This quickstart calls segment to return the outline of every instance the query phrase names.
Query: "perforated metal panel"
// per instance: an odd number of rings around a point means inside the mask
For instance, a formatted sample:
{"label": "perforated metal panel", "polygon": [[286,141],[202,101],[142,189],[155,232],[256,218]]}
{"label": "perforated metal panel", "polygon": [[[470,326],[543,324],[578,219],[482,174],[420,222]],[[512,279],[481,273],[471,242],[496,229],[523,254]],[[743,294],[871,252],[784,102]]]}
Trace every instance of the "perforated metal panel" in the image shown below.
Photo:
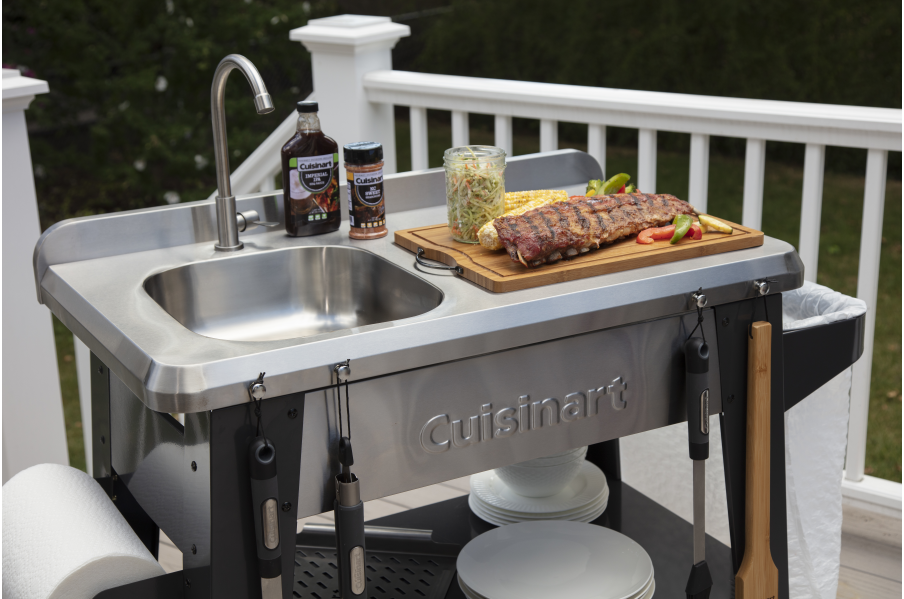
{"label": "perforated metal panel", "polygon": [[[443,599],[455,574],[455,561],[453,557],[367,550],[366,565],[367,590],[364,596],[368,599],[382,599],[410,597],[414,599]],[[300,599],[332,599],[338,596],[338,566],[335,551],[329,548],[297,546],[295,558],[295,581],[293,587],[293,597]]]}

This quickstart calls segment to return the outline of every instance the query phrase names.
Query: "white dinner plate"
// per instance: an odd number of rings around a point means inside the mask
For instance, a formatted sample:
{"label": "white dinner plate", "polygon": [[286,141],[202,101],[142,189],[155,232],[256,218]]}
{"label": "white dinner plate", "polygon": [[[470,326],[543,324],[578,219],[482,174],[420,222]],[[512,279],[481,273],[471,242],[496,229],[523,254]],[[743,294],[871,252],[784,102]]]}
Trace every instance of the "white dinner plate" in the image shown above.
{"label": "white dinner plate", "polygon": [[566,520],[590,522],[599,517],[606,509],[608,502],[607,494],[583,509],[561,515],[527,514],[521,514],[515,515],[508,512],[499,512],[492,507],[482,503],[476,496],[470,495],[468,500],[470,509],[477,515],[488,522],[499,525],[501,523],[508,524],[517,522],[541,520]]}
{"label": "white dinner plate", "polygon": [[[502,526],[527,521],[514,517],[507,517],[487,512],[483,506],[472,506],[472,511],[481,519],[491,524],[498,526]],[[572,516],[565,518],[543,518],[543,520],[554,520],[584,522],[592,522],[602,515],[606,508],[606,504],[605,504],[594,510],[578,516]],[[535,522],[540,520],[531,520]]]}
{"label": "white dinner plate", "polygon": [[457,560],[457,572],[469,589],[478,595],[494,599],[525,599],[555,597],[568,597],[572,599],[631,599],[642,595],[653,574],[652,562],[642,547],[626,536],[603,527],[570,521],[540,521],[518,523],[494,529],[475,538],[462,549]]}
{"label": "white dinner plate", "polygon": [[566,512],[584,507],[602,494],[607,487],[606,478],[603,472],[593,463],[585,461],[577,475],[562,491],[555,495],[541,498],[524,497],[513,492],[492,470],[472,475],[470,481],[471,492],[479,497],[482,502],[503,511],[509,511],[516,514],[527,513],[534,513],[550,515],[561,512]]}
{"label": "white dinner plate", "polygon": [[[652,599],[655,592],[655,580],[652,576],[646,587],[631,599]],[[460,587],[467,599],[489,599],[471,590],[462,580],[461,577],[457,575],[457,580]]]}
{"label": "white dinner plate", "polygon": [[573,520],[590,512],[595,511],[608,503],[608,492],[602,493],[604,494],[587,505],[567,512],[558,512],[550,514],[538,513],[517,513],[506,510],[500,510],[491,505],[482,502],[479,497],[473,494],[469,495],[469,505],[476,505],[484,511],[493,514],[501,516],[505,518],[517,519],[521,521],[550,519]]}

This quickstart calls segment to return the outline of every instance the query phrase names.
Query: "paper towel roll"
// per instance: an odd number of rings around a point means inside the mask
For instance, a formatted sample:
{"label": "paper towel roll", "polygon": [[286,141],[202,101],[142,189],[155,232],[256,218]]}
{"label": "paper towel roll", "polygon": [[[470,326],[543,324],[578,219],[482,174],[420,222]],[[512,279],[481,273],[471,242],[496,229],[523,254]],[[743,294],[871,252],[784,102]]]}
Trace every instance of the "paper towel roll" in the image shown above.
{"label": "paper towel roll", "polygon": [[103,590],[165,574],[163,569],[135,534],[126,521],[98,484],[84,472],[63,465],[41,464],[22,471],[7,482],[2,489],[2,514],[3,518],[2,599],[90,599]]}

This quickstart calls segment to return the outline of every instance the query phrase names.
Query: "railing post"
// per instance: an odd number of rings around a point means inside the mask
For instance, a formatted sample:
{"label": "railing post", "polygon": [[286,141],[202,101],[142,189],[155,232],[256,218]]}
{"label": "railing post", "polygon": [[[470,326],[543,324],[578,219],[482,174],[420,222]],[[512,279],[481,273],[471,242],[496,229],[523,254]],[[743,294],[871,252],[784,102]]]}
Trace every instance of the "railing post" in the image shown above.
{"label": "railing post", "polygon": [[853,367],[850,414],[845,474],[845,478],[856,482],[862,480],[864,476],[872,359],[874,342],[883,218],[886,186],[887,150],[868,149],[858,278],[857,297],[867,303],[863,354]]}
{"label": "railing post", "polygon": [[699,212],[706,213],[708,201],[708,180],[710,135],[700,134],[691,134],[689,186],[688,200]]}
{"label": "railing post", "polygon": [[3,483],[22,470],[40,463],[69,464],[57,361],[51,315],[36,299],[35,278],[32,263],[33,251],[41,233],[25,115],[25,111],[36,94],[48,93],[47,82],[21,76],[17,70],[2,69],[3,110],[3,211],[2,238],[3,364],[2,402],[3,415],[2,442],[3,449],[2,472]]}
{"label": "railing post", "polygon": [[588,127],[588,141],[587,145],[589,154],[596,159],[600,166],[605,177],[607,172],[606,165],[606,125],[589,124]]}
{"label": "railing post", "polygon": [[494,120],[494,140],[495,146],[504,150],[507,156],[513,156],[513,140],[512,117],[507,115],[500,115],[496,114]]}
{"label": "railing post", "polygon": [[639,129],[638,148],[637,186],[641,192],[649,194],[656,193],[657,157],[657,131],[652,129]]}
{"label": "railing post", "polygon": [[410,106],[411,171],[426,170],[429,166],[427,119],[427,109],[422,107]]}
{"label": "railing post", "polygon": [[540,124],[540,152],[550,152],[558,149],[558,121],[549,119],[541,119]]}
{"label": "railing post", "polygon": [[805,152],[804,173],[799,248],[799,254],[805,266],[805,279],[812,282],[816,282],[817,276],[824,175],[825,146],[818,144],[807,144]]}
{"label": "railing post", "polygon": [[397,172],[393,106],[368,102],[363,85],[363,78],[368,72],[392,69],[391,50],[401,38],[410,35],[410,27],[392,22],[389,17],[352,15],[341,15],[308,21],[306,26],[291,30],[290,40],[300,41],[311,54],[314,89],[320,110],[320,117],[324,131],[336,139],[340,146],[355,141],[375,141],[384,145],[384,174],[391,174]]}
{"label": "railing post", "polygon": [[763,196],[766,141],[762,139],[747,139],[745,161],[744,185],[742,215],[742,225],[761,231],[762,225]]}
{"label": "railing post", "polygon": [[457,111],[453,110],[451,113],[452,135],[452,147],[459,147],[469,145],[469,113],[465,111]]}

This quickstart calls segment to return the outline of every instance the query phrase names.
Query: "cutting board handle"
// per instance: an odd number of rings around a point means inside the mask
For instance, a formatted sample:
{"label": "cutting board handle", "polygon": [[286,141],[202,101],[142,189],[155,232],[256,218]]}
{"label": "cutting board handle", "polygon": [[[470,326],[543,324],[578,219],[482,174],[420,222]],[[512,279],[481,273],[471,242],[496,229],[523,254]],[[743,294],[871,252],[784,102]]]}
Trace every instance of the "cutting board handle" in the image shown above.
{"label": "cutting board handle", "polygon": [[778,571],[771,556],[770,543],[770,449],[771,415],[771,349],[772,327],[770,323],[761,321],[752,324],[750,338],[748,342],[748,365],[746,450],[747,454],[746,467],[745,522],[746,540],[744,557],[736,577],[735,586],[737,599],[778,599]]}

